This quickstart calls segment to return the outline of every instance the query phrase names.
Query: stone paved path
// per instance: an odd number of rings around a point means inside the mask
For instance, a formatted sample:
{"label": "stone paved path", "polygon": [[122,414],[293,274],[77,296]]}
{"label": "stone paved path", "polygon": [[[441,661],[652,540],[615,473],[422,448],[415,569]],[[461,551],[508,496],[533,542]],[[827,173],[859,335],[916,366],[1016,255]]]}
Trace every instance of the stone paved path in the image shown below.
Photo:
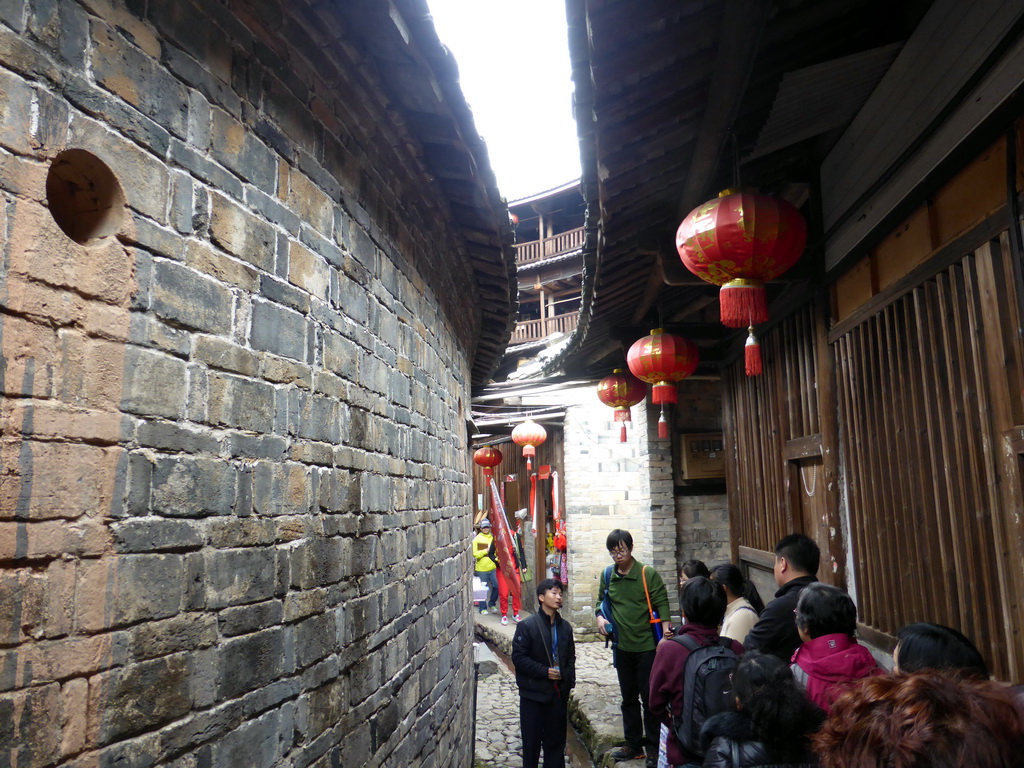
{"label": "stone paved path", "polygon": [[479,679],[477,690],[476,765],[497,768],[519,768],[523,765],[518,712],[518,695],[513,675],[500,661],[497,672]]}

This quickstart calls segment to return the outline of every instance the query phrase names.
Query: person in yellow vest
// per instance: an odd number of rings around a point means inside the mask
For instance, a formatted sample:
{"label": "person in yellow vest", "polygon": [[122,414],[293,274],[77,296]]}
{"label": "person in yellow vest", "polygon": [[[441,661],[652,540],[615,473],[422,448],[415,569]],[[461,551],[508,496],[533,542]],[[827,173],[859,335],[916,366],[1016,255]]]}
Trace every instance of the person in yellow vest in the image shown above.
{"label": "person in yellow vest", "polygon": [[472,544],[472,551],[476,561],[475,574],[488,588],[487,600],[480,606],[480,614],[487,614],[489,608],[493,612],[497,613],[498,586],[496,573],[497,563],[488,554],[494,540],[491,531],[491,522],[485,518],[480,524],[480,531],[474,538]]}

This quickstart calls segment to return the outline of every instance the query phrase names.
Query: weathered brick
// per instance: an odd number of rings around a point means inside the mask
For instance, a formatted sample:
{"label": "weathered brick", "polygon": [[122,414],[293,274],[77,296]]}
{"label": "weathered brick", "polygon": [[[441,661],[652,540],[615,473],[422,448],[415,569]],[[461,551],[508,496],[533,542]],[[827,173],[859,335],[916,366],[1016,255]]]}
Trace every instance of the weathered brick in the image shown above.
{"label": "weathered brick", "polygon": [[262,275],[260,282],[260,295],[269,300],[284,305],[304,314],[309,314],[311,304],[309,294],[299,290],[283,281],[268,275]]}
{"label": "weathered brick", "polygon": [[168,418],[179,418],[184,411],[186,364],[181,360],[149,350],[129,346],[124,352],[123,394],[120,405],[125,412],[148,416],[158,416]]}
{"label": "weathered brick", "polygon": [[193,522],[184,520],[172,520],[157,518],[139,519],[135,518],[115,522],[112,526],[116,550],[123,553],[139,553],[163,551],[179,551],[199,548],[205,543],[202,533]]}
{"label": "weathered brick", "polygon": [[[237,199],[241,199],[243,192],[243,183],[230,173],[189,146],[176,139],[170,138],[169,152],[171,159],[182,167],[190,171],[203,181]],[[201,231],[205,230],[205,223],[194,221],[193,225],[196,230]],[[204,207],[197,204],[196,210],[198,214],[206,215]],[[194,128],[198,132],[202,130],[201,125]],[[202,139],[197,140],[193,137],[192,141],[198,144]],[[210,141],[207,128],[206,143]],[[197,118],[193,118],[193,123],[197,122]]]}
{"label": "weathered brick", "polygon": [[[8,474],[0,475],[0,519],[16,517],[22,520],[75,519],[86,517],[101,518],[111,507],[118,461],[123,452],[119,447],[103,447],[70,443],[35,442],[26,440],[21,445],[17,466],[8,468]],[[61,536],[66,542],[69,536]]]}
{"label": "weathered brick", "polygon": [[272,768],[280,763],[284,751],[290,747],[294,738],[294,728],[293,719],[294,705],[290,703],[279,709],[275,709],[225,735],[213,745],[213,760],[215,765],[234,765],[255,768]]}
{"label": "weathered brick", "polygon": [[60,756],[60,729],[53,726],[52,715],[60,711],[59,686],[51,685],[0,695],[0,744],[12,746],[17,745],[17,762],[9,764],[27,768],[42,768],[56,763]]}
{"label": "weathered brick", "polygon": [[330,284],[330,277],[329,268],[322,258],[300,244],[292,242],[289,257],[289,278],[292,283],[306,291],[314,297],[324,301],[328,300],[328,292]]}
{"label": "weathered brick", "polygon": [[211,198],[212,204],[210,227],[210,233],[214,243],[241,259],[265,271],[273,271],[276,237],[272,225],[260,219],[236,203],[218,193],[214,193]]}
{"label": "weathered brick", "polygon": [[310,508],[305,467],[297,464],[279,464],[268,462],[259,462],[254,471],[254,505],[258,513],[268,515],[295,514],[307,514]]}
{"label": "weathered brick", "polygon": [[262,547],[241,549],[219,550],[206,553],[206,574],[207,604],[213,608],[261,601],[273,597],[276,585],[275,572],[275,553],[273,549]]}
{"label": "weathered brick", "polygon": [[183,241],[176,231],[158,225],[145,217],[129,211],[131,220],[124,228],[123,236],[126,241],[140,246],[157,255],[174,260],[181,260],[183,250]]}
{"label": "weathered brick", "polygon": [[5,97],[0,105],[0,145],[18,154],[29,154],[33,152],[32,139],[32,110],[33,90],[24,80],[6,71],[0,71],[0,92],[3,92]]}
{"label": "weathered brick", "polygon": [[253,517],[238,518],[234,517],[228,517],[210,520],[207,527],[207,532],[209,544],[216,548],[249,547],[274,543],[276,536],[276,527],[273,520]]}
{"label": "weathered brick", "polygon": [[103,558],[99,560],[84,561],[80,564],[76,592],[76,617],[81,628],[90,631],[131,624],[141,621],[172,616],[180,610],[183,591],[182,556],[174,554],[140,554]]}
{"label": "weathered brick", "polygon": [[127,42],[122,35],[103,22],[97,20],[92,23],[92,46],[91,67],[97,82],[177,136],[184,137],[186,133],[188,96],[185,86],[143,52]]}
{"label": "weathered brick", "polygon": [[152,309],[161,317],[182,327],[219,334],[226,334],[231,329],[233,300],[229,290],[217,282],[194,270],[172,262],[158,260],[154,266],[154,282],[152,294]]}
{"label": "weathered brick", "polygon": [[285,670],[284,633],[280,628],[266,630],[225,642],[219,646],[220,663],[218,693],[221,698],[231,698],[265,685],[281,676]]}
{"label": "weathered brick", "polygon": [[235,286],[249,292],[253,292],[259,284],[259,273],[249,265],[224,254],[204,243],[196,241],[191,241],[186,245],[185,262],[188,266],[214,278],[220,282]]}
{"label": "weathered brick", "polygon": [[246,186],[245,191],[245,201],[247,205],[259,213],[269,221],[281,227],[291,234],[297,235],[300,224],[300,219],[295,213],[268,194],[252,186]]}
{"label": "weathered brick", "polygon": [[230,375],[217,373],[209,376],[209,405],[208,416],[210,423],[265,433],[273,431],[275,414],[275,397],[273,387],[266,383]]}
{"label": "weathered brick", "polygon": [[202,66],[190,55],[172,45],[166,45],[164,61],[170,70],[187,84],[198,90],[212,102],[221,105],[233,115],[239,115],[241,111],[241,102],[239,98],[230,88],[230,80],[226,81],[214,75]]}
{"label": "weathered brick", "polygon": [[252,377],[258,373],[259,361],[255,354],[242,347],[215,336],[196,336],[195,344],[194,359],[204,363],[213,368],[233,372]]}
{"label": "weathered brick", "polygon": [[221,634],[227,637],[249,634],[261,630],[270,628],[281,623],[284,616],[282,602],[275,600],[265,602],[227,608],[218,613],[218,621]]}
{"label": "weathered brick", "polygon": [[280,306],[260,301],[253,303],[251,345],[255,349],[271,352],[297,361],[307,361],[308,348],[307,341],[307,324],[304,316]]}
{"label": "weathered brick", "polygon": [[262,378],[270,382],[284,384],[294,384],[304,389],[310,389],[312,385],[313,370],[311,366],[302,362],[298,362],[267,353],[262,356],[260,373]]}
{"label": "weathered brick", "polygon": [[89,708],[99,716],[97,740],[103,744],[160,726],[186,714],[192,708],[189,693],[189,671],[185,653],[140,663],[92,677],[89,682]]}
{"label": "weathered brick", "polygon": [[130,657],[134,660],[142,660],[155,658],[181,652],[189,652],[214,645],[218,641],[217,621],[212,615],[200,613],[183,613],[161,621],[149,622],[138,626],[129,633],[128,645]]}
{"label": "weathered brick", "polygon": [[266,193],[274,193],[276,185],[277,160],[272,152],[236,118],[219,109],[214,109],[212,113],[213,120],[212,131],[220,139],[212,144],[214,159]]}
{"label": "weathered brick", "polygon": [[289,426],[289,431],[299,437],[307,439],[335,443],[340,442],[342,425],[342,412],[337,400],[295,389],[290,396],[290,411],[292,420]]}
{"label": "weathered brick", "polygon": [[333,201],[303,173],[293,169],[289,175],[289,188],[285,202],[301,219],[319,232],[328,235],[333,231]]}
{"label": "weathered brick", "polygon": [[152,479],[152,508],[155,513],[173,517],[194,517],[231,514],[236,484],[234,468],[220,460],[180,456],[158,459],[155,463]]}

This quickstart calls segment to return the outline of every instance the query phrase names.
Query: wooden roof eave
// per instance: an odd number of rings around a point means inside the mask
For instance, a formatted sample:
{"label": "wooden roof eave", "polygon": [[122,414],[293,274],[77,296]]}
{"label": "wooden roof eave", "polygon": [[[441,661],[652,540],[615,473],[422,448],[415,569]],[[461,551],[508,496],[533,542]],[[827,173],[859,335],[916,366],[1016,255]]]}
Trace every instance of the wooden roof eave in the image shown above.
{"label": "wooden roof eave", "polygon": [[485,383],[498,366],[514,329],[518,310],[514,234],[482,139],[475,126],[472,113],[459,84],[457,66],[438,38],[426,0],[348,0],[344,3],[318,4],[315,9],[321,16],[341,18],[343,25],[357,29],[377,67],[392,108],[402,115],[407,129],[421,150],[417,153],[424,175],[432,180],[438,201],[445,201],[440,209],[462,241],[458,248],[473,272],[479,318],[477,341],[471,364],[473,386]]}

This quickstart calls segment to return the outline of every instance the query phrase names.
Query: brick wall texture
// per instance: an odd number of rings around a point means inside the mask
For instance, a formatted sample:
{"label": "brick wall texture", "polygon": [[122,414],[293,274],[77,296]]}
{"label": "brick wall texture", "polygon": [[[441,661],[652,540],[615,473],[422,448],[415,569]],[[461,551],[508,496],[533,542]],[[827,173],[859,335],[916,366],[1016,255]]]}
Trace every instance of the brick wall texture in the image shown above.
{"label": "brick wall texture", "polygon": [[[611,563],[605,544],[608,533],[617,527],[629,530],[634,540],[634,557],[656,568],[667,585],[672,615],[679,615],[677,575],[679,565],[694,556],[710,564],[729,560],[729,528],[726,496],[718,491],[676,496],[673,475],[672,441],[658,438],[657,424],[661,408],[649,403],[634,406],[626,443],[619,443],[619,425],[613,422],[611,409],[599,403],[590,390],[577,390],[583,395],[576,397],[567,410],[564,434],[565,484],[570,582],[565,610],[578,631],[593,630],[599,575]],[[678,405],[668,413],[674,430],[711,431],[721,428],[721,395],[717,381],[681,382]]]}
{"label": "brick wall texture", "polygon": [[[476,309],[466,267],[406,136],[342,31],[303,17],[304,3],[227,0],[3,0],[0,4],[0,345],[2,352],[0,515],[0,764],[15,766],[281,766],[470,765],[472,750],[468,457],[465,420]],[[80,246],[61,233],[48,210],[47,172],[58,152],[83,148],[102,160],[118,178],[127,204],[117,236]]]}

